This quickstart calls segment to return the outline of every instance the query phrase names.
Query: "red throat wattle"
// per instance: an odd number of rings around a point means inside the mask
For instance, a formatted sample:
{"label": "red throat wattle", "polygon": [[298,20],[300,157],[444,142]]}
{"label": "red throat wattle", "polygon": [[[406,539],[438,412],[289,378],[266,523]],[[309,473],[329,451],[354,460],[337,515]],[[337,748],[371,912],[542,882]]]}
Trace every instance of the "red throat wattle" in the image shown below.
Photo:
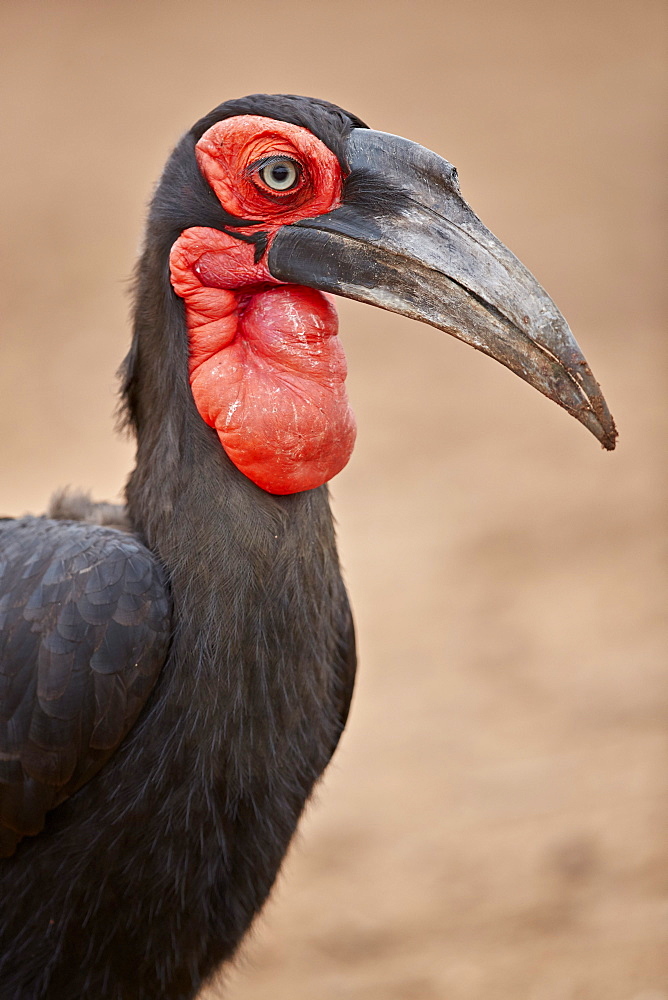
{"label": "red throat wattle", "polygon": [[[173,289],[185,302],[190,354],[190,383],[197,408],[204,421],[216,430],[221,444],[236,467],[260,487],[273,494],[287,494],[315,488],[328,481],[346,465],[355,443],[355,422],[345,392],[346,360],[337,335],[337,315],[329,297],[307,287],[282,284],[271,276],[263,259],[255,263],[255,246],[217,229],[194,227],[183,231],[169,255]],[[200,170],[227,212],[239,218],[262,222],[253,227],[234,227],[240,234],[267,233],[267,248],[280,226],[329,211],[339,205],[343,175],[336,156],[307,129],[257,116],[239,116],[214,124],[197,143],[196,154]],[[278,163],[274,178],[266,172]],[[290,188],[276,189],[274,183],[286,185]]]}

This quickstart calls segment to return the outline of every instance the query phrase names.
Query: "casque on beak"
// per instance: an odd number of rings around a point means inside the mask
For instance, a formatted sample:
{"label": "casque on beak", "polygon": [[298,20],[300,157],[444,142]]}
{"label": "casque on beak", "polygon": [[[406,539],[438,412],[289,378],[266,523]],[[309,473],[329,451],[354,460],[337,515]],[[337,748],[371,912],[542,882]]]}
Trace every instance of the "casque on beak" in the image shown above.
{"label": "casque on beak", "polygon": [[353,128],[346,148],[349,174],[341,206],[331,212],[284,226],[276,235],[269,252],[268,267],[275,278],[360,300],[431,324],[495,358],[579,419],[609,451],[615,447],[616,427],[598,385],[563,316],[530,272],[482,223],[460,195],[455,168],[438,155],[409,140],[378,131]]}

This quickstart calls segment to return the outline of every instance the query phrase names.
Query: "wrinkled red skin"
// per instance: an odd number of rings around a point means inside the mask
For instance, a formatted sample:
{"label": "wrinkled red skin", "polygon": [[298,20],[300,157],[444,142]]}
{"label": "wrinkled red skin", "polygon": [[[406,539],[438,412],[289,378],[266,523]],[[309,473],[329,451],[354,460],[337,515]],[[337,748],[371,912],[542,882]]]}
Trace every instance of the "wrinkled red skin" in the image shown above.
{"label": "wrinkled red skin", "polygon": [[[317,487],[328,481],[347,464],[355,442],[355,422],[345,394],[346,360],[337,336],[338,320],[330,298],[313,289],[280,283],[270,275],[263,260],[254,264],[254,246],[214,229],[195,227],[185,230],[171,249],[170,262],[172,286],[185,302],[190,351],[190,382],[197,408],[205,422],[216,429],[222,445],[233,463],[258,486],[273,494],[289,494]],[[261,226],[238,230],[250,233],[258,229],[268,233],[269,246],[280,226],[331,210],[340,203],[342,177],[338,160],[328,148],[304,128],[256,116],[238,116],[213,125],[197,143],[196,154],[200,170],[227,211],[240,218],[262,220]],[[286,155],[302,164],[301,180],[292,191],[279,194],[266,187],[253,165],[271,155]]]}

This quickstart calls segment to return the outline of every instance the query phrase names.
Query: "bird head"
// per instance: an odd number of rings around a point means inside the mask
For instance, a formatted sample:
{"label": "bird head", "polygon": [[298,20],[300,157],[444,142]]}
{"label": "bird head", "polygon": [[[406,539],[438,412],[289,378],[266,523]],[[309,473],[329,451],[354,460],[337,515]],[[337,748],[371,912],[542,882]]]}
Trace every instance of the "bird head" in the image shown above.
{"label": "bird head", "polygon": [[355,299],[432,324],[498,360],[581,421],[608,450],[614,448],[616,431],[602,394],[563,316],[529,271],[479,220],[460,194],[456,168],[440,156],[407,139],[370,129],[354,116],[326,102],[283,95],[256,95],[223,104],[198,122],[174,150],[154,199],[148,226],[169,260],[170,293],[182,301],[188,344],[189,383],[199,414],[216,432],[231,461],[261,488],[278,495],[321,486],[346,464],[353,447],[356,426],[345,395],[345,358],[338,342],[336,315],[328,293]]}

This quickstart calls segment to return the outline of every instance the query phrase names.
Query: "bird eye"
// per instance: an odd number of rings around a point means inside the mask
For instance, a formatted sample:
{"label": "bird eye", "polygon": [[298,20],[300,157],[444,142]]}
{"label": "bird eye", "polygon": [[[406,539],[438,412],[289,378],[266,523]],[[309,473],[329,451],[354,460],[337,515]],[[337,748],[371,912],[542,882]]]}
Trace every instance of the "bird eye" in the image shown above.
{"label": "bird eye", "polygon": [[285,157],[275,157],[261,165],[258,172],[260,178],[265,185],[273,190],[282,192],[290,190],[296,186],[300,177],[299,165],[294,161]]}

